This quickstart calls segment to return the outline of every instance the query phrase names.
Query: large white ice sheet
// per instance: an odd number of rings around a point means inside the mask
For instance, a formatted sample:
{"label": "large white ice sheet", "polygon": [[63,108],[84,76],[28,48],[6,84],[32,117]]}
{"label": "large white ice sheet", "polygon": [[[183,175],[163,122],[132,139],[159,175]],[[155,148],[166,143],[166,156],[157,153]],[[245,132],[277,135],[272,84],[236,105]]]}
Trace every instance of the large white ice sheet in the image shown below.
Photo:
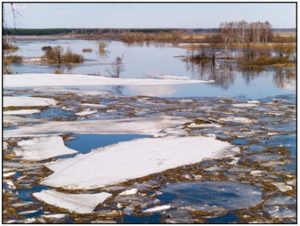
{"label": "large white ice sheet", "polygon": [[42,180],[42,184],[57,187],[62,187],[68,189],[91,189],[119,183],[132,179],[143,177],[152,174],[161,172],[165,170],[199,162],[207,158],[217,158],[231,155],[238,150],[238,148],[226,142],[220,141],[210,137],[167,137],[165,138],[147,138],[124,142],[98,149],[87,154],[76,156],[76,157],[47,164],[46,166],[55,173]]}
{"label": "large white ice sheet", "polygon": [[112,195],[111,194],[104,192],[99,193],[95,194],[70,194],[54,191],[56,190],[43,190],[43,191],[35,193],[33,193],[33,196],[39,200],[51,205],[65,209],[71,212],[74,212],[82,214],[87,214],[93,212],[93,211],[97,205],[103,202],[108,198]]}

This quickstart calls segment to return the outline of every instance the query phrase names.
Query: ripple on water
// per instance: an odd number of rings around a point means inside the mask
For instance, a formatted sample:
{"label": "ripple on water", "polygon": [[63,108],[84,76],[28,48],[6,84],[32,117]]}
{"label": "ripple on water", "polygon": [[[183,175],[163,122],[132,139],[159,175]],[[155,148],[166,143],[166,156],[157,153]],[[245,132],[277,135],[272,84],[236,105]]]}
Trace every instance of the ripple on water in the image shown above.
{"label": "ripple on water", "polygon": [[228,210],[232,210],[243,209],[258,205],[262,200],[262,195],[261,190],[257,187],[251,185],[240,183],[235,182],[219,181],[205,181],[203,182],[198,182],[180,183],[172,184],[168,186],[163,189],[163,194],[159,198],[163,202],[172,202],[175,206],[180,207],[186,207],[188,206],[196,210],[201,210],[205,211],[208,207],[215,207],[213,206],[224,208]]}

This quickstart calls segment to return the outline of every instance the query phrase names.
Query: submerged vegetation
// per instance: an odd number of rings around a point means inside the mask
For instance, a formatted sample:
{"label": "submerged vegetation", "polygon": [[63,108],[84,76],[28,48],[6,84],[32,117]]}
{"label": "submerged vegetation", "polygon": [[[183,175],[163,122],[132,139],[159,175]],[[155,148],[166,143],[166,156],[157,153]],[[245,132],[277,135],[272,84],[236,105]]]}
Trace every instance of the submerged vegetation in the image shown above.
{"label": "submerged vegetation", "polygon": [[59,46],[53,47],[48,46],[43,49],[44,51],[43,61],[49,64],[76,64],[81,63],[83,62],[83,58],[81,55],[73,53],[69,48],[64,54],[63,48]]}
{"label": "submerged vegetation", "polygon": [[[219,33],[212,36],[208,46],[206,45],[201,45],[195,48],[191,47],[192,55],[184,59],[196,63],[215,63],[216,58],[229,59],[235,59],[241,67],[248,68],[268,66],[277,66],[281,67],[290,66],[295,66],[296,60],[295,54],[296,52],[296,48],[295,43],[283,43],[282,40],[273,34],[271,24],[267,21],[263,23],[263,22],[248,23],[244,21],[232,22],[222,23],[219,29]],[[228,49],[235,49],[236,55],[228,57]],[[216,56],[216,50],[224,54],[220,56]],[[291,41],[290,37],[287,41]]]}
{"label": "submerged vegetation", "polygon": [[248,67],[249,66],[271,66],[269,65],[278,66],[291,66],[295,65],[296,61],[294,54],[295,54],[295,46],[291,44],[287,44],[285,45],[281,43],[282,44],[277,44],[269,48],[257,48],[251,44],[247,44],[247,45],[243,50],[243,57],[239,59],[239,63],[244,66]]}

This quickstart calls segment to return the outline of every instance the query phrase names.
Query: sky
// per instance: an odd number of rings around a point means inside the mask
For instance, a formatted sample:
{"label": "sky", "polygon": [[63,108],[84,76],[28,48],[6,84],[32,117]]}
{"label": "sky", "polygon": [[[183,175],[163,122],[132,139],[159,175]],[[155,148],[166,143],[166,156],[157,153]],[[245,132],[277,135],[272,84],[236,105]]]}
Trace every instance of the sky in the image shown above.
{"label": "sky", "polygon": [[15,21],[13,18],[10,4],[4,3],[4,17],[6,26],[20,28],[217,28],[221,22],[244,20],[248,22],[261,21],[269,21],[273,28],[296,28],[296,3],[189,3],[106,3],[15,3]]}

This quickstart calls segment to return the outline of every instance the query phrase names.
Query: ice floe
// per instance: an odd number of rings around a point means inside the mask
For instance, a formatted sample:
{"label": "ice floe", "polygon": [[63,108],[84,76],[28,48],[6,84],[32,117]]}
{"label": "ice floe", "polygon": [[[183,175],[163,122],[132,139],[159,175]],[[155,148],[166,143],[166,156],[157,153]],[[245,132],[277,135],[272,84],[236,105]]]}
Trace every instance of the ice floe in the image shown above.
{"label": "ice floe", "polygon": [[161,172],[165,170],[199,162],[205,159],[231,156],[240,149],[226,142],[221,141],[208,137],[176,137],[154,138],[146,138],[120,143],[102,148],[97,149],[87,154],[79,155],[75,157],[46,164],[47,167],[54,172],[40,183],[55,187],[62,187],[68,189],[88,189],[97,188],[120,183],[132,179],[143,177],[152,174]]}
{"label": "ice floe", "polygon": [[57,219],[64,218],[68,216],[67,214],[50,214],[48,215],[42,215],[42,217],[47,218],[53,218]]}
{"label": "ice floe", "polygon": [[292,186],[286,185],[285,183],[281,182],[273,182],[272,184],[277,187],[280,191],[285,192],[292,190],[293,190]]}
{"label": "ice floe", "polygon": [[112,195],[109,193],[104,192],[93,194],[70,194],[54,191],[56,190],[43,190],[43,191],[35,193],[33,193],[33,196],[39,200],[44,202],[50,205],[53,205],[57,207],[65,209],[71,212],[74,212],[82,214],[87,214],[93,212],[93,211],[98,204],[103,203],[106,199],[110,197]]}
{"label": "ice floe", "polygon": [[78,115],[76,116],[85,116],[93,114],[97,112],[96,110],[84,110],[86,111],[82,111],[74,114]]}
{"label": "ice floe", "polygon": [[24,115],[38,113],[41,111],[38,109],[21,109],[23,110],[17,110],[5,111],[4,110],[3,115]]}
{"label": "ice floe", "polygon": [[146,77],[150,78],[159,79],[169,79],[184,80],[189,80],[190,78],[185,76],[169,75],[149,75]]}
{"label": "ice floe", "polygon": [[55,105],[56,103],[57,102],[53,99],[49,98],[31,97],[25,96],[4,96],[3,101],[3,107],[40,107],[44,106]]}
{"label": "ice floe", "polygon": [[248,124],[256,122],[256,120],[243,117],[229,117],[227,118],[220,118],[220,121],[227,122],[243,123]]}
{"label": "ice floe", "polygon": [[78,153],[76,151],[66,147],[64,144],[62,137],[58,136],[52,136],[50,137],[39,137],[27,140],[23,140],[18,142],[18,145],[21,147],[18,149],[14,149],[14,153],[15,152],[17,156],[21,156],[23,159],[28,160],[38,161],[62,155]]}
{"label": "ice floe", "polygon": [[146,213],[150,213],[163,211],[171,208],[171,205],[167,204],[168,205],[163,205],[154,207],[147,209],[144,211],[142,212]]}
{"label": "ice floe", "polygon": [[145,134],[154,135],[163,131],[164,129],[181,125],[189,121],[182,117],[160,116],[162,117],[141,117],[126,119],[102,120],[76,121],[54,121],[31,125],[29,126],[20,126],[16,129],[6,130],[3,132],[4,137],[12,137],[41,136],[41,134],[60,134],[66,132],[71,132],[81,134],[91,134],[89,133],[98,134],[112,134],[110,133],[119,134],[131,133],[140,134]]}
{"label": "ice floe", "polygon": [[242,107],[240,108],[247,107],[256,107],[259,105],[255,103],[240,103],[238,104],[232,104],[232,106],[237,107]]}
{"label": "ice floe", "polygon": [[119,195],[124,196],[129,195],[133,195],[137,193],[138,191],[138,189],[136,188],[131,188],[133,189],[126,190],[120,193]]}
{"label": "ice floe", "polygon": [[84,103],[83,103],[79,105],[90,107],[98,108],[102,108],[106,107],[106,105],[98,104]]}
{"label": "ice floe", "polygon": [[43,86],[47,87],[52,86],[84,86],[107,85],[132,85],[130,86],[139,85],[167,85],[180,84],[197,83],[201,83],[214,82],[212,81],[193,80],[183,79],[179,80],[178,78],[174,79],[146,79],[124,78],[117,78],[98,76],[94,76],[78,74],[23,74],[13,74],[11,75],[4,75],[4,81],[3,83],[5,88],[28,87],[34,87]]}

